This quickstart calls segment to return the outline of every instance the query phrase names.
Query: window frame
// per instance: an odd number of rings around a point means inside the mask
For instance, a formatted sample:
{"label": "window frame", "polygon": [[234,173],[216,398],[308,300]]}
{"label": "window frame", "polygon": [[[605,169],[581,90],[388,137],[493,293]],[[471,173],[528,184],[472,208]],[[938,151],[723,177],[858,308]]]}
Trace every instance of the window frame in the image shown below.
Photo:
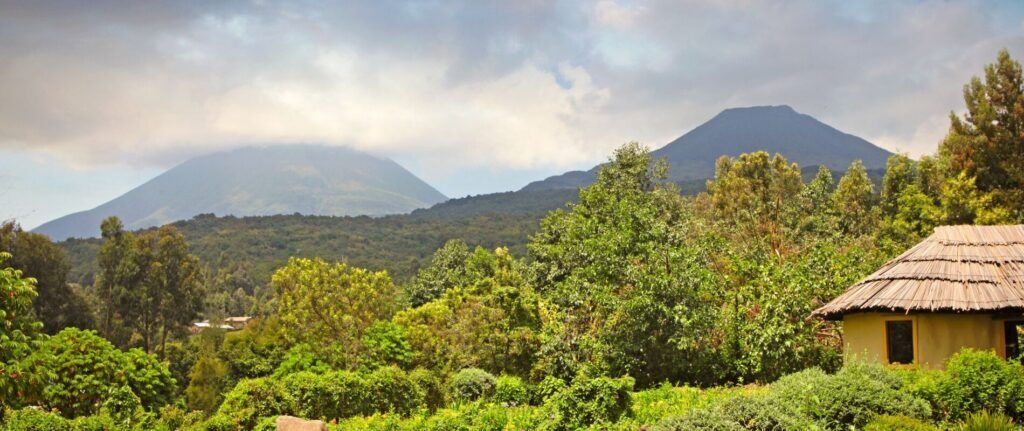
{"label": "window frame", "polygon": [[[917,326],[917,320],[908,316],[899,318],[890,318],[884,319],[884,339],[886,355],[886,365],[904,366],[917,364],[919,360],[918,349]],[[892,352],[889,334],[890,332],[890,323],[901,323],[909,321],[911,337],[910,343],[912,357],[910,363],[896,362],[892,360]]]}

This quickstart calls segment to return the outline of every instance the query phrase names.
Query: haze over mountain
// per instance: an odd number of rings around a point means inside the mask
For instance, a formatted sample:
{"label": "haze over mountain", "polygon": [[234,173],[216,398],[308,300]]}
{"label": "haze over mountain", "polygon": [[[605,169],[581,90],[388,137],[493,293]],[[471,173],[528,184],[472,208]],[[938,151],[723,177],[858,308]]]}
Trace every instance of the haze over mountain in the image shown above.
{"label": "haze over mountain", "polygon": [[119,197],[90,210],[67,215],[39,226],[35,230],[59,241],[71,237],[89,237],[98,235],[101,221],[112,215],[117,215],[130,230],[160,225],[206,213],[221,215],[250,216],[298,213],[312,215],[380,215],[405,213],[448,200],[445,196],[392,160],[374,156],[346,148],[311,145],[280,145],[261,147],[250,147],[193,158],[175,167]]}
{"label": "haze over mountain", "polygon": [[[652,153],[653,157],[665,157],[671,166],[669,180],[684,181],[713,177],[716,159],[723,155],[733,156],[760,150],[780,154],[803,167],[824,165],[835,171],[845,171],[854,160],[861,160],[868,169],[884,168],[890,152],[856,136],[842,132],[808,115],[799,113],[787,105],[734,108],[725,110],[706,122]],[[596,167],[588,171],[572,171],[529,184],[521,190],[528,191],[581,187],[595,181],[597,171]]]}

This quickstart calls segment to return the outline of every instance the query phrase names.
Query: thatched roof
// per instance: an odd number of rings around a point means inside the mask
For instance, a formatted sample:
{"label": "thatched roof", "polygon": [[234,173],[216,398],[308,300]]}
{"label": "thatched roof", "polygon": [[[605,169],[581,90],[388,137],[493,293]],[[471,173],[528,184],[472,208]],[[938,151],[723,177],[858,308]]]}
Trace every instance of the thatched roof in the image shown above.
{"label": "thatched roof", "polygon": [[909,312],[932,311],[965,312],[1016,311],[1024,310],[1024,225],[1006,225],[1002,226],[945,226],[936,228],[933,234],[898,257],[888,262],[877,271],[852,286],[844,293],[813,313],[818,316],[835,319],[841,318],[843,314],[860,311],[888,311]]}

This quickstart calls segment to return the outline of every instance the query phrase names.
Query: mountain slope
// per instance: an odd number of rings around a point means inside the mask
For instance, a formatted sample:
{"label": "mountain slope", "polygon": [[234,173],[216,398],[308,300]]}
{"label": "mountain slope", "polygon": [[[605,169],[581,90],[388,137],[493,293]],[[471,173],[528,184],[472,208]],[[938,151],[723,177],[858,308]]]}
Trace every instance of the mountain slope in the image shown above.
{"label": "mountain slope", "polygon": [[251,216],[298,213],[320,215],[379,215],[403,213],[445,201],[446,197],[393,161],[344,148],[309,145],[284,145],[263,147],[250,147],[190,159],[117,198],[90,210],[68,215],[39,226],[35,231],[49,235],[54,240],[98,235],[101,220],[112,215],[119,216],[128,229],[138,229],[190,218],[198,214],[211,213],[219,215]]}
{"label": "mountain slope", "polygon": [[[862,160],[868,169],[884,168],[887,158],[891,153],[863,139],[840,131],[817,120],[783,105],[727,109],[701,125],[652,153],[653,157],[665,157],[672,166],[668,177],[675,182],[713,177],[716,160],[723,155],[733,156],[760,150],[780,154],[803,167],[825,165],[834,170],[843,171],[855,160]],[[522,190],[543,190],[578,187],[594,182],[597,167],[588,171],[572,171],[529,184]]]}

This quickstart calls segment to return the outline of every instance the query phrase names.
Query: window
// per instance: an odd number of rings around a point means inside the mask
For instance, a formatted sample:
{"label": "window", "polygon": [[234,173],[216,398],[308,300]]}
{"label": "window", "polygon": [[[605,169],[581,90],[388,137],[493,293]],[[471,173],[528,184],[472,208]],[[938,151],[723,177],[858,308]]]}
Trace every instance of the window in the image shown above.
{"label": "window", "polygon": [[1024,321],[1005,321],[1004,326],[1005,354],[1007,359],[1019,358],[1022,352],[1021,351],[1020,340],[1022,332],[1024,329]]}
{"label": "window", "polygon": [[888,363],[905,364],[912,364],[914,361],[913,322],[910,320],[900,320],[896,321],[886,321],[886,328]]}

